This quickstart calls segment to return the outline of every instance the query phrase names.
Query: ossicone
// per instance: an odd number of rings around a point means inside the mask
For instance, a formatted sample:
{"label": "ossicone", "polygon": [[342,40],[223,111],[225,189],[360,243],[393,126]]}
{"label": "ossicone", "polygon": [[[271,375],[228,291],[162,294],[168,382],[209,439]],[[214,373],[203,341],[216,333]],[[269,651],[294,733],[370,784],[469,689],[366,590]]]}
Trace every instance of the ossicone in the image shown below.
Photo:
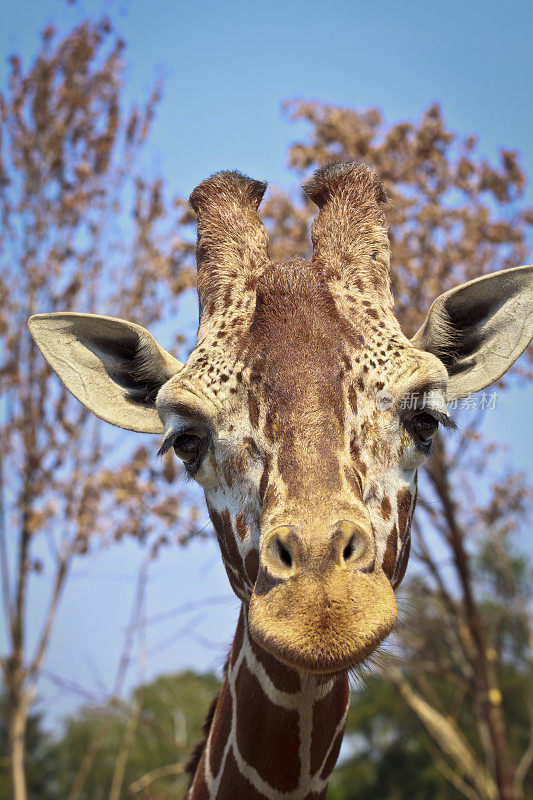
{"label": "ossicone", "polygon": [[217,317],[223,320],[232,306],[237,306],[256,283],[257,279],[268,263],[268,234],[258,214],[258,208],[267,187],[267,183],[247,177],[238,171],[222,171],[213,175],[194,189],[190,197],[190,204],[197,217],[197,240],[196,257],[198,272],[197,284],[200,308],[200,339],[202,334],[204,321]]}
{"label": "ossicone", "polygon": [[368,202],[375,202],[381,205],[388,201],[388,195],[382,182],[373,170],[366,165],[353,162],[329,164],[319,169],[304,183],[303,188],[306,195],[320,208],[329,200],[336,196],[340,196],[354,204],[364,204]]}
{"label": "ossicone", "polygon": [[198,214],[207,206],[215,207],[230,200],[240,205],[245,206],[251,205],[257,210],[267,188],[268,183],[250,178],[239,171],[221,171],[214,174],[196,187],[191,194],[189,200],[192,209]]}
{"label": "ossicone", "polygon": [[372,297],[379,306],[391,308],[393,304],[389,276],[390,248],[384,209],[388,196],[383,184],[374,171],[366,165],[354,163],[338,163],[321,167],[303,186],[304,192],[320,208],[311,228],[311,237],[313,245],[313,262],[327,280],[342,282],[346,292]]}

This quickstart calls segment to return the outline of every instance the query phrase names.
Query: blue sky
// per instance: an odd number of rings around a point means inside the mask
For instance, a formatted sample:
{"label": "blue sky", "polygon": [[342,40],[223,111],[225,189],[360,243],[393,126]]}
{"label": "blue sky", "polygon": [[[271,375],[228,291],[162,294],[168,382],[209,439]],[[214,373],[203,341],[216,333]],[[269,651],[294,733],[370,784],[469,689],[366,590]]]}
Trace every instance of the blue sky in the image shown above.
{"label": "blue sky", "polygon": [[[144,160],[147,171],[163,174],[171,191],[186,194],[209,173],[233,167],[288,188],[296,186],[295,176],[286,169],[286,150],[291,141],[305,133],[305,126],[290,124],[280,112],[282,99],[299,97],[358,107],[379,106],[388,121],[417,118],[432,101],[441,101],[449,127],[464,133],[477,133],[482,152],[492,159],[500,146],[518,148],[527,174],[533,176],[533,100],[531,92],[533,15],[532,3],[461,0],[444,3],[384,0],[378,3],[338,0],[255,3],[230,1],[186,3],[167,0],[106,2],[88,0],[69,7],[64,0],[20,0],[16,3],[0,1],[0,79],[5,77],[7,54],[18,51],[26,65],[37,47],[42,24],[53,20],[62,32],[86,15],[111,14],[126,41],[127,100],[132,102],[146,95],[157,74],[164,78],[164,94]],[[94,692],[112,684],[142,551],[127,543],[90,561],[79,561],[65,596],[46,668]],[[198,616],[173,618],[149,627],[147,667],[132,668],[129,681],[189,665],[204,668],[221,665],[239,604],[232,598],[215,546],[198,542],[185,551],[167,551],[153,568],[148,594],[148,614],[154,614],[198,598],[225,594],[227,603],[198,611]],[[508,459],[527,469],[533,444],[529,415],[533,394],[531,390],[503,395],[496,410],[486,413],[485,432],[510,442]],[[56,717],[77,703],[78,698],[43,681],[40,690],[46,710]],[[212,643],[196,641],[181,630],[191,618],[198,632]],[[37,617],[46,586],[37,584],[32,606]],[[533,206],[533,188],[529,183],[526,196]]]}

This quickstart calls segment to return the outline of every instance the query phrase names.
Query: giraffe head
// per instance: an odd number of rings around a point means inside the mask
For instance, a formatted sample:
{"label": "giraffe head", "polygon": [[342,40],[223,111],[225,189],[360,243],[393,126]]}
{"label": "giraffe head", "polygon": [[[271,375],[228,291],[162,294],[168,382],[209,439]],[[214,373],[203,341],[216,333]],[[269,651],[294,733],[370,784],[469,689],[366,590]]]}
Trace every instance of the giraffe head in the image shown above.
{"label": "giraffe head", "polygon": [[246,606],[250,632],[256,643],[286,664],[307,672],[330,673],[348,669],[366,658],[390,631],[396,618],[395,589],[402,580],[409,555],[411,519],[415,503],[417,470],[428,455],[437,426],[451,427],[445,400],[478,391],[500,377],[527,346],[533,333],[532,304],[533,268],[522,267],[479,278],[436,299],[422,328],[411,342],[405,337],[394,314],[389,282],[389,246],[383,209],[387,196],[378,178],[365,166],[342,164],[320,169],[303,188],[320,209],[312,228],[313,258],[270,262],[267,251],[267,233],[256,212],[267,185],[230,171],[216,174],[196,188],[190,199],[198,221],[197,263],[200,316],[197,344],[185,365],[176,361],[140,326],[107,317],[64,313],[33,316],[29,328],[42,352],[68,389],[100,418],[126,429],[164,434],[160,453],[173,448],[190,475],[202,486],[232,588]]}

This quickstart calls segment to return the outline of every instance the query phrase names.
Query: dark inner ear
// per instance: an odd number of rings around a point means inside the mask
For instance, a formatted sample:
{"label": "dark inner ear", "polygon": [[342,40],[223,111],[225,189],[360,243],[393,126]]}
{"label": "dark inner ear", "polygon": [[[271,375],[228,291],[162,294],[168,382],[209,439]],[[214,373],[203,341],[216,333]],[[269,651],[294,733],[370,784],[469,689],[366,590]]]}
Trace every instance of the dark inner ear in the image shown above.
{"label": "dark inner ear", "polygon": [[126,391],[130,400],[143,405],[153,405],[159,390],[168,377],[160,361],[149,340],[144,340],[134,331],[128,330],[112,337],[92,332],[85,333],[80,330],[78,334],[78,340],[101,360],[109,377]]}
{"label": "dark inner ear", "polygon": [[489,274],[445,292],[434,301],[422,326],[411,341],[415,346],[437,356],[447,368],[449,379],[447,395],[450,399],[464,397],[489,386],[504,375],[529,344],[533,334],[533,266],[523,266]]}
{"label": "dark inner ear", "polygon": [[477,292],[475,298],[471,298],[471,293],[466,288],[449,297],[446,304],[440,310],[440,318],[437,324],[444,329],[444,335],[442,339],[431,336],[432,331],[428,331],[431,345],[428,340],[428,349],[432,350],[446,366],[449,376],[468,369],[470,359],[481,347],[486,337],[484,330],[485,326],[504,304],[506,297],[496,297],[488,292]]}

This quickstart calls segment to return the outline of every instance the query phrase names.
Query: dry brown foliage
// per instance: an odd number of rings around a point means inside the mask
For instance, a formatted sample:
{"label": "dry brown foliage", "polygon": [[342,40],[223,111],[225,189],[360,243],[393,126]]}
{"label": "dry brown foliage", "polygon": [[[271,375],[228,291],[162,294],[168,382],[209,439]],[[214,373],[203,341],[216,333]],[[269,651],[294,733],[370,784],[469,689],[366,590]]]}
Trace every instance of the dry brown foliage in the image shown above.
{"label": "dry brown foliage", "polygon": [[[59,41],[51,25],[43,31],[41,48],[27,69],[16,56],[11,57],[9,79],[0,97],[0,298],[3,312],[0,324],[0,561],[8,650],[1,662],[9,699],[9,730],[13,794],[19,800],[25,797],[23,761],[25,721],[52,632],[56,611],[74,558],[127,536],[147,543],[153,556],[164,541],[159,531],[182,537],[195,525],[196,514],[174,485],[175,472],[169,464],[158,465],[142,444],[132,453],[119,434],[107,429],[64,392],[31,341],[25,322],[32,313],[65,309],[106,313],[155,326],[176,310],[184,291],[194,286],[193,270],[177,265],[181,244],[173,231],[173,207],[167,202],[161,179],[144,179],[136,173],[136,160],[149,134],[160,92],[157,84],[144,104],[127,111],[122,105],[123,44],[106,20],[82,23]],[[46,571],[51,588],[36,645],[30,649],[27,620],[30,585],[35,573]]]}

